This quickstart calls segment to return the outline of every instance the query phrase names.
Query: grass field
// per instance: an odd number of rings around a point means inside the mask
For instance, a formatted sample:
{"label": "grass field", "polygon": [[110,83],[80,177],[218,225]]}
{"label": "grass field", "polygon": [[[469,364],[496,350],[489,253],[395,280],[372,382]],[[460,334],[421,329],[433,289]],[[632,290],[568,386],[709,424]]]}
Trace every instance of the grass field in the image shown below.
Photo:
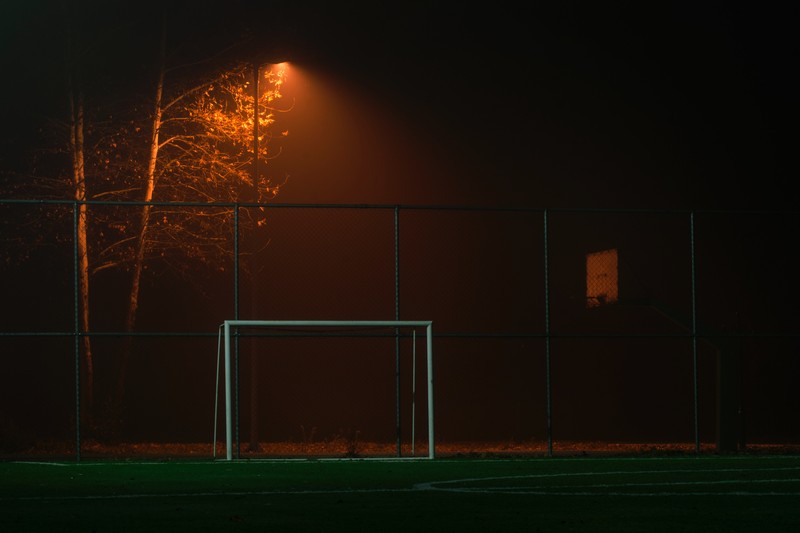
{"label": "grass field", "polygon": [[700,456],[670,457],[597,457],[480,459],[476,458],[369,460],[216,461],[18,462],[0,462],[0,532],[130,531],[284,531],[457,532],[472,531],[559,532],[563,531],[612,532],[756,532],[800,531],[800,456]]}

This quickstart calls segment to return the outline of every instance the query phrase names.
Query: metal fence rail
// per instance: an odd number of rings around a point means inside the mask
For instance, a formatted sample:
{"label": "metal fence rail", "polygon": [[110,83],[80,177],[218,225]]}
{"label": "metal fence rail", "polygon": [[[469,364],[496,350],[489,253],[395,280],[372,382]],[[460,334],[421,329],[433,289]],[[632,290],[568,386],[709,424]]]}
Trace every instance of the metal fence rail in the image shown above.
{"label": "metal fence rail", "polygon": [[[433,320],[436,343],[437,442],[469,450],[471,443],[504,442],[511,451],[519,443],[538,442],[551,454],[566,442],[690,443],[696,452],[709,443],[718,451],[740,450],[756,444],[800,445],[800,427],[792,414],[800,405],[794,381],[799,374],[797,290],[788,249],[800,219],[798,212],[490,208],[410,205],[326,205],[91,202],[0,199],[3,305],[0,344],[5,371],[0,394],[0,453],[68,453],[78,458],[101,442],[202,442],[209,431],[214,397],[210,394],[218,325],[225,320]],[[261,440],[305,444],[342,439],[396,442],[397,454],[403,453],[413,416],[408,389],[412,364],[407,343],[396,334],[388,361],[350,357],[355,345],[311,335],[290,346],[291,333],[280,338],[242,335],[236,357],[237,446],[249,438],[255,452]],[[142,205],[151,205],[165,227],[152,234],[133,329],[124,326],[130,295],[130,264],[110,254],[133,234],[123,222]],[[78,222],[80,206],[85,206],[89,222],[90,329],[82,328]],[[213,215],[220,224],[192,227],[191,241],[169,240],[169,217],[178,212],[184,221]],[[93,355],[93,402],[87,411],[85,344],[88,337]],[[354,391],[350,378],[360,371],[381,384]],[[293,355],[266,363],[255,354],[267,349]],[[341,342],[341,356],[307,355],[319,349],[330,355],[336,342]],[[324,407],[302,408],[325,390]]]}

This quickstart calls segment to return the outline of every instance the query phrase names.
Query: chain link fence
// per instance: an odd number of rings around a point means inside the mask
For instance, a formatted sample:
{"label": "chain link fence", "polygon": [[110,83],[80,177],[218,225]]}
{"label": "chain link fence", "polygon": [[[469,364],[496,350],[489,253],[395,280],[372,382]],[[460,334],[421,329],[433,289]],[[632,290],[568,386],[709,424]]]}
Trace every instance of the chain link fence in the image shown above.
{"label": "chain link fence", "polygon": [[[669,450],[730,452],[800,447],[798,328],[798,290],[790,257],[800,213],[478,208],[431,206],[340,205],[154,204],[151,216],[163,226],[146,234],[141,281],[131,322],[131,282],[135,269],[136,215],[144,205],[0,200],[2,316],[0,331],[0,454],[5,457],[70,457],[215,456],[222,445],[219,327],[224,320],[429,320],[433,321],[435,426],[438,454],[564,453]],[[313,455],[404,455],[423,453],[427,440],[424,350],[418,349],[409,330],[273,330],[242,330],[235,347],[236,456]],[[88,224],[88,307],[84,306],[78,206],[85,205]],[[168,231],[177,211],[191,238]],[[210,222],[192,227],[193,216]]]}

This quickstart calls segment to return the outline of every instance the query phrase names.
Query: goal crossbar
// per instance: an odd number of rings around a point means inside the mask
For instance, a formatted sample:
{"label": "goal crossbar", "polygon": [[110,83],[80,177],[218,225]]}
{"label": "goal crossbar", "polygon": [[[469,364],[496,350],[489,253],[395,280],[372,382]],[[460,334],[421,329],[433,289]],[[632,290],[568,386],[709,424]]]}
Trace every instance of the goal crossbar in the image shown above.
{"label": "goal crossbar", "polygon": [[432,321],[386,321],[364,320],[359,321],[337,320],[225,320],[223,324],[225,345],[224,350],[226,434],[226,458],[229,462],[233,459],[232,446],[232,432],[231,339],[231,328],[252,326],[253,327],[391,327],[395,328],[408,327],[426,328],[427,366],[427,387],[428,449],[428,458],[433,459],[435,455],[434,446],[433,376],[432,343]]}

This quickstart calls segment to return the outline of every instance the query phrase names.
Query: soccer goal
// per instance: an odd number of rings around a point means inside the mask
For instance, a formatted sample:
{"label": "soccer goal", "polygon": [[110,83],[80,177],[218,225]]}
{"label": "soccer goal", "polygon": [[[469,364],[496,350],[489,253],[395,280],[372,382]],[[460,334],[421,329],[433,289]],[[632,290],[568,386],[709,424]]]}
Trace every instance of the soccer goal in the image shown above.
{"label": "soccer goal", "polygon": [[[425,328],[426,362],[428,453],[426,458],[433,459],[435,455],[434,442],[433,364],[432,343],[432,321],[377,321],[325,320],[225,320],[221,327],[222,331],[221,339],[224,343],[224,383],[226,460],[233,460],[233,403],[232,366],[231,362],[234,340],[240,330],[246,328],[250,330],[269,329],[274,331],[290,329],[296,331],[307,329],[310,335],[315,329],[326,328],[331,330],[393,328],[396,333],[402,328]],[[414,387],[416,387],[416,368],[414,374]],[[416,351],[416,342],[412,342],[413,347]],[[414,438],[412,433],[412,448]],[[336,342],[333,338],[330,342]]]}

